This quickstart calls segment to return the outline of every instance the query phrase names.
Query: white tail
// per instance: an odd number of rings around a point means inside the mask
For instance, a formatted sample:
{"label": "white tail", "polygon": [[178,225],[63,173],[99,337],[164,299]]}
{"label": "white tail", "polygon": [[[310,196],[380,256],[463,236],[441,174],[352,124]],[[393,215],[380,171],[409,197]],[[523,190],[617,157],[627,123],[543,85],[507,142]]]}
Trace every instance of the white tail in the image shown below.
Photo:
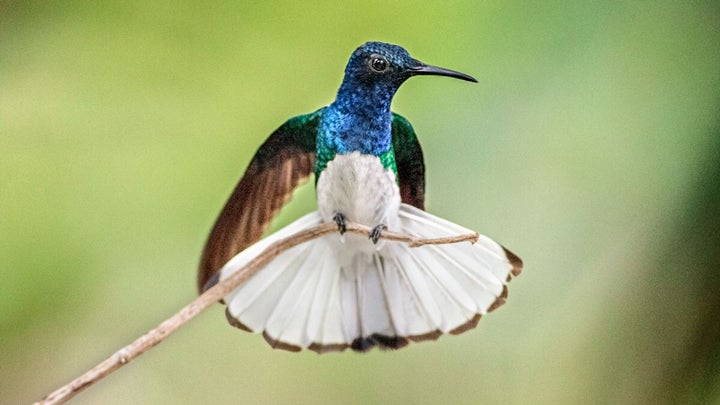
{"label": "white tail", "polygon": [[[319,353],[344,350],[349,347],[357,351],[365,351],[376,345],[385,348],[401,348],[411,341],[434,340],[444,333],[458,334],[474,327],[481,316],[503,304],[507,296],[506,283],[522,271],[522,263],[519,258],[482,234],[474,245],[467,242],[411,248],[402,243],[386,242],[370,253],[364,246],[371,243],[367,238],[346,234],[343,241],[335,233],[289,249],[242,285],[225,297],[227,317],[231,324],[248,331],[262,334],[272,347],[295,351],[308,348]],[[467,229],[403,203],[399,210],[400,228],[393,231],[425,238],[433,238],[470,233]],[[226,278],[275,241],[322,222],[318,213],[314,212],[303,217],[238,254],[222,268],[220,278]]]}

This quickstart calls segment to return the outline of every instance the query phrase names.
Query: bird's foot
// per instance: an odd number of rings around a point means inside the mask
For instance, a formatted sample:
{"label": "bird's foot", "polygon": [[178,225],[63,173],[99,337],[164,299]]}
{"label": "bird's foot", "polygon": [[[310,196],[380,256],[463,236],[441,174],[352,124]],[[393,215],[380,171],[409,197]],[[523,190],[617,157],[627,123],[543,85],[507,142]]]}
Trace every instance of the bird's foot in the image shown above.
{"label": "bird's foot", "polygon": [[387,229],[387,226],[383,224],[379,224],[373,228],[369,235],[369,239],[371,239],[373,243],[374,244],[378,244],[377,243],[381,236],[382,232],[382,231]]}
{"label": "bird's foot", "polygon": [[346,219],[345,215],[344,215],[340,213],[336,213],[333,218],[334,222],[337,224],[339,233],[342,235],[346,232],[346,223],[347,219]]}

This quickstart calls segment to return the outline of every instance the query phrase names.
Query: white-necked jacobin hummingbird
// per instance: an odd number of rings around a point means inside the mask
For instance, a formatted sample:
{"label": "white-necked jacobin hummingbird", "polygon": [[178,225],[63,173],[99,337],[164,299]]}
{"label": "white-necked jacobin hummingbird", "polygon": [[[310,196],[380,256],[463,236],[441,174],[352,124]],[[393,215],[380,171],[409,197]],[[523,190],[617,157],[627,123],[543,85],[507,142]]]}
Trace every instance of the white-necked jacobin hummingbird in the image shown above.
{"label": "white-necked jacobin hummingbird", "polygon": [[[306,228],[334,220],[342,234],[347,220],[373,227],[370,239],[354,234],[325,236],[287,250],[225,298],[228,321],[243,330],[262,333],[272,347],[295,351],[307,348],[320,353],[347,349],[365,351],[373,347],[400,348],[412,341],[434,340],[444,333],[458,334],[475,326],[480,317],[504,303],[507,296],[506,283],[523,269],[520,258],[483,235],[477,242],[425,246],[411,249],[403,243],[385,242],[379,237],[384,229],[429,238],[458,235],[471,231],[424,211],[424,159],[415,133],[408,120],[390,110],[392,98],[403,82],[417,75],[439,75],[477,82],[473,77],[459,72],[421,63],[400,46],[371,41],[357,48],[349,59],[335,102],[312,113],[291,118],[270,135],[256,153],[213,227],[200,262],[198,281],[201,291],[236,271],[272,243]],[[264,231],[298,184],[315,173],[318,209],[261,240]]]}

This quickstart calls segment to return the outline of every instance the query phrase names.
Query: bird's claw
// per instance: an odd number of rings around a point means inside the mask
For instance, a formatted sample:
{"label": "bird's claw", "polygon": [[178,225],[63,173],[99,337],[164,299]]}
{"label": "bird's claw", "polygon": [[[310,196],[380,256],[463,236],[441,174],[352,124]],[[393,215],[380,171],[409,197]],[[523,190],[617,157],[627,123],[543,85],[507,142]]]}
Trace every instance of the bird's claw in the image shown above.
{"label": "bird's claw", "polygon": [[337,225],[339,233],[342,235],[346,232],[346,217],[342,214],[337,212],[333,218],[333,219]]}
{"label": "bird's claw", "polygon": [[374,244],[378,244],[377,243],[381,236],[383,230],[386,230],[387,228],[388,227],[383,224],[379,224],[373,228],[369,235],[369,240],[370,238],[373,243]]}

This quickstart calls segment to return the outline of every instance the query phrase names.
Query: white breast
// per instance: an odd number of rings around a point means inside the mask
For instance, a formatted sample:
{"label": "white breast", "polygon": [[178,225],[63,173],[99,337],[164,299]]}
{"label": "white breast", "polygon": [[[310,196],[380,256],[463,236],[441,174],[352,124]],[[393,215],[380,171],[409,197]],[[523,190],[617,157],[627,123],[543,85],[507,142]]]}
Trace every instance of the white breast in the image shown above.
{"label": "white breast", "polygon": [[398,223],[398,211],[400,203],[400,196],[394,172],[385,168],[378,157],[353,152],[348,154],[338,155],[329,163],[318,179],[317,186],[318,209],[323,219],[328,222],[332,221],[336,213],[341,213],[349,220],[373,227],[382,224],[391,229],[395,229]]}

